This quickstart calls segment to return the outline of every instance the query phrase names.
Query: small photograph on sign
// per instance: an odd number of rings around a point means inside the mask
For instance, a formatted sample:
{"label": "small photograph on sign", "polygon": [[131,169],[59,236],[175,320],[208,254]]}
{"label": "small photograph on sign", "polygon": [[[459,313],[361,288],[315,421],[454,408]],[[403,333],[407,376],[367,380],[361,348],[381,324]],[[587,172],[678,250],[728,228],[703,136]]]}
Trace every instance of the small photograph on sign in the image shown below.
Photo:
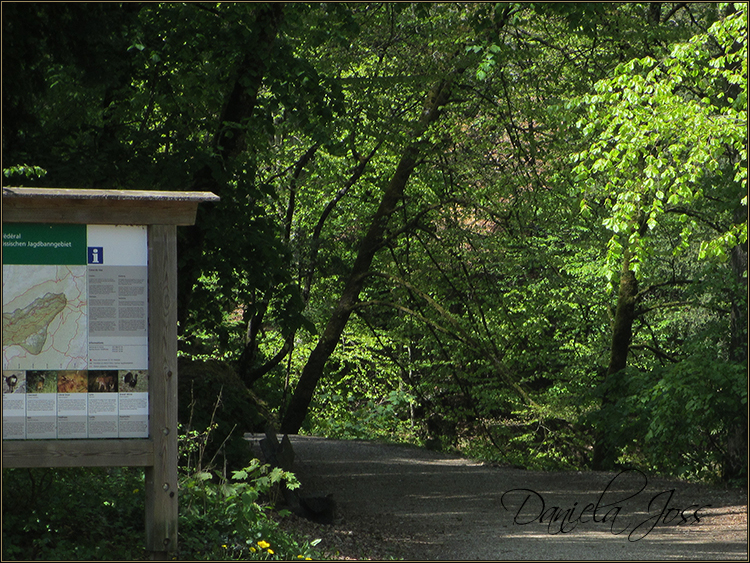
{"label": "small photograph on sign", "polygon": [[58,393],[83,393],[87,392],[88,377],[86,370],[67,370],[65,371],[59,371],[57,377]]}
{"label": "small photograph on sign", "polygon": [[3,404],[3,439],[26,439],[26,376],[24,371],[6,370],[2,374]]}
{"label": "small photograph on sign", "polygon": [[24,371],[3,371],[2,380],[2,390],[3,394],[25,393],[26,389],[26,376]]}
{"label": "small photograph on sign", "polygon": [[148,392],[148,370],[119,370],[120,381],[119,388],[120,392]]}
{"label": "small photograph on sign", "polygon": [[27,386],[27,393],[57,393],[57,371],[48,371],[30,370],[26,372]]}
{"label": "small photograph on sign", "polygon": [[117,371],[99,370],[92,370],[88,372],[88,392],[93,393],[113,393],[117,392],[117,386],[118,380],[117,375]]}

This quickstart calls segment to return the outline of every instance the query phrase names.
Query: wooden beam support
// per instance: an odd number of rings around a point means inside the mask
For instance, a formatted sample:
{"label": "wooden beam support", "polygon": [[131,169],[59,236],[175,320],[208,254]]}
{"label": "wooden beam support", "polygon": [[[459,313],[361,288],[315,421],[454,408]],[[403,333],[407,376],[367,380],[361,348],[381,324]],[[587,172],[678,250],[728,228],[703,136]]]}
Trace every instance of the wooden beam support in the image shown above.
{"label": "wooden beam support", "polygon": [[155,192],[128,190],[89,190],[3,187],[3,222],[66,223],[97,224],[146,225],[156,224],[185,225],[194,224],[199,202],[214,202],[219,200],[218,196],[207,192]]}
{"label": "wooden beam support", "polygon": [[46,440],[2,441],[3,468],[32,467],[78,467],[151,466],[154,461],[154,443],[150,440],[130,440],[126,439],[108,440]]}

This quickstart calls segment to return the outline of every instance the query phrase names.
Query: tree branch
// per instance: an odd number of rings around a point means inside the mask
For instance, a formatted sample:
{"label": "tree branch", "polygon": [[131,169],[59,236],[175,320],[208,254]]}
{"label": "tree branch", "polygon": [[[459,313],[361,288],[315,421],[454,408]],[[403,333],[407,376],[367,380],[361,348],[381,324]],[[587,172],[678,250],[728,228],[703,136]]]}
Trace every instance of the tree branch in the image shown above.
{"label": "tree branch", "polygon": [[[445,320],[454,327],[455,333],[417,313],[428,325],[454,337],[461,342],[469,346],[491,360],[501,378],[519,394],[524,401],[531,405],[537,405],[511,376],[502,361],[493,351],[489,350],[478,340],[469,334],[461,325],[458,320],[432,298],[405,280],[389,274],[377,272],[368,272],[368,274],[392,280],[409,289],[423,299]],[[391,305],[410,313],[411,310],[397,304]],[[371,304],[380,302],[367,302]]]}
{"label": "tree branch", "polygon": [[680,2],[675,5],[662,20],[664,22],[668,22],[675,13],[686,6],[686,2]]}
{"label": "tree branch", "polygon": [[672,207],[665,209],[665,213],[675,213],[682,214],[687,216],[692,217],[702,222],[710,227],[719,233],[725,233],[728,229],[721,226],[698,213],[687,208],[679,207]]}
{"label": "tree branch", "polygon": [[464,336],[456,332],[452,332],[447,328],[424,316],[420,313],[412,309],[396,303],[380,300],[369,300],[371,301],[359,302],[355,305],[354,309],[361,309],[373,306],[384,306],[401,311],[415,318],[439,331],[449,335],[455,339],[465,344],[471,344],[471,341],[465,339]]}
{"label": "tree branch", "polygon": [[317,257],[320,245],[321,234],[326,221],[337,205],[340,200],[344,198],[349,191],[363,175],[367,166],[384,142],[382,138],[365,158],[358,158],[359,162],[347,181],[337,193],[331,201],[327,204],[314,229],[311,241],[310,259],[305,278],[305,283],[302,292],[302,298],[304,303],[308,302],[313,279],[317,265]]}
{"label": "tree branch", "polygon": [[694,282],[691,280],[676,280],[676,279],[667,282],[656,284],[651,285],[644,289],[639,291],[636,296],[636,300],[638,301],[642,300],[644,296],[659,289],[663,287],[669,287],[677,285],[688,285]]}
{"label": "tree branch", "polygon": [[315,143],[302,155],[295,165],[290,184],[290,193],[285,222],[285,241],[288,242],[291,236],[291,231],[295,207],[297,188],[297,181],[305,167],[312,159],[320,146],[320,143]]}
{"label": "tree branch", "polygon": [[643,349],[648,350],[655,354],[659,358],[665,359],[673,363],[679,363],[679,360],[665,353],[654,347],[644,344],[640,345],[631,345],[630,348],[632,350],[639,350]]}

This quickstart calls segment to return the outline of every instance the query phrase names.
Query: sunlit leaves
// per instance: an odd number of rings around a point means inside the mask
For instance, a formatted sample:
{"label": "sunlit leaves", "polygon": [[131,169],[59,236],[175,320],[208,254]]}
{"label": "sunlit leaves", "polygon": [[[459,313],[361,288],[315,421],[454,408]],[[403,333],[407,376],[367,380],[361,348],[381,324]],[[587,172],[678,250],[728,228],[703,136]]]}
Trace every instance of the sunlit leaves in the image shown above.
{"label": "sunlit leaves", "polygon": [[[650,231],[657,228],[662,214],[693,205],[704,197],[704,183],[707,179],[717,187],[728,182],[739,182],[744,193],[747,188],[746,152],[747,116],[745,109],[725,101],[727,84],[740,86],[740,96],[747,97],[747,52],[746,13],[743,7],[739,12],[713,25],[707,34],[695,36],[690,42],[676,45],[664,60],[658,61],[650,57],[632,60],[617,67],[613,77],[597,82],[594,93],[583,98],[582,105],[588,114],[576,124],[590,143],[589,147],[573,156],[573,173],[585,198],[603,199],[609,211],[602,224],[622,241],[618,244],[609,244],[608,261],[611,268],[616,269],[626,248],[636,263],[643,260],[643,244],[638,233],[644,224]],[[746,226],[735,229],[739,238],[720,236],[706,244],[702,256],[724,254],[718,247],[734,240],[746,241]],[[721,168],[727,163],[736,170],[733,178],[722,177]],[[718,54],[711,46],[718,42],[722,50]],[[683,230],[683,243],[690,234]]]}
{"label": "sunlit leaves", "polygon": [[18,176],[20,180],[22,182],[27,179],[44,177],[48,172],[39,166],[32,166],[23,164],[17,165],[11,166],[2,170],[3,176],[10,179],[13,179]]}

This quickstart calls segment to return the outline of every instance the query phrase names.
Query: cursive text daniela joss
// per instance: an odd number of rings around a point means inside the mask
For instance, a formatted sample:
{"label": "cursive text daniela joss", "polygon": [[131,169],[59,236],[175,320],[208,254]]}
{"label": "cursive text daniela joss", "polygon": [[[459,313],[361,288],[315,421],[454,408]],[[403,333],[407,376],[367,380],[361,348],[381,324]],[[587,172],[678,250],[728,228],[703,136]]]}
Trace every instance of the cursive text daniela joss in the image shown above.
{"label": "cursive text daniela joss", "polygon": [[549,534],[570,533],[580,525],[592,523],[603,524],[615,535],[628,533],[628,540],[634,542],[643,539],[658,525],[688,525],[700,522],[699,511],[712,505],[692,505],[682,508],[671,504],[676,489],[665,490],[652,495],[642,494],[648,483],[646,475],[638,470],[624,470],[611,479],[595,502],[581,505],[576,501],[569,507],[547,506],[543,495],[531,489],[519,488],[506,491],[501,498],[502,507],[513,514],[513,525],[527,525],[535,523],[546,524]]}

